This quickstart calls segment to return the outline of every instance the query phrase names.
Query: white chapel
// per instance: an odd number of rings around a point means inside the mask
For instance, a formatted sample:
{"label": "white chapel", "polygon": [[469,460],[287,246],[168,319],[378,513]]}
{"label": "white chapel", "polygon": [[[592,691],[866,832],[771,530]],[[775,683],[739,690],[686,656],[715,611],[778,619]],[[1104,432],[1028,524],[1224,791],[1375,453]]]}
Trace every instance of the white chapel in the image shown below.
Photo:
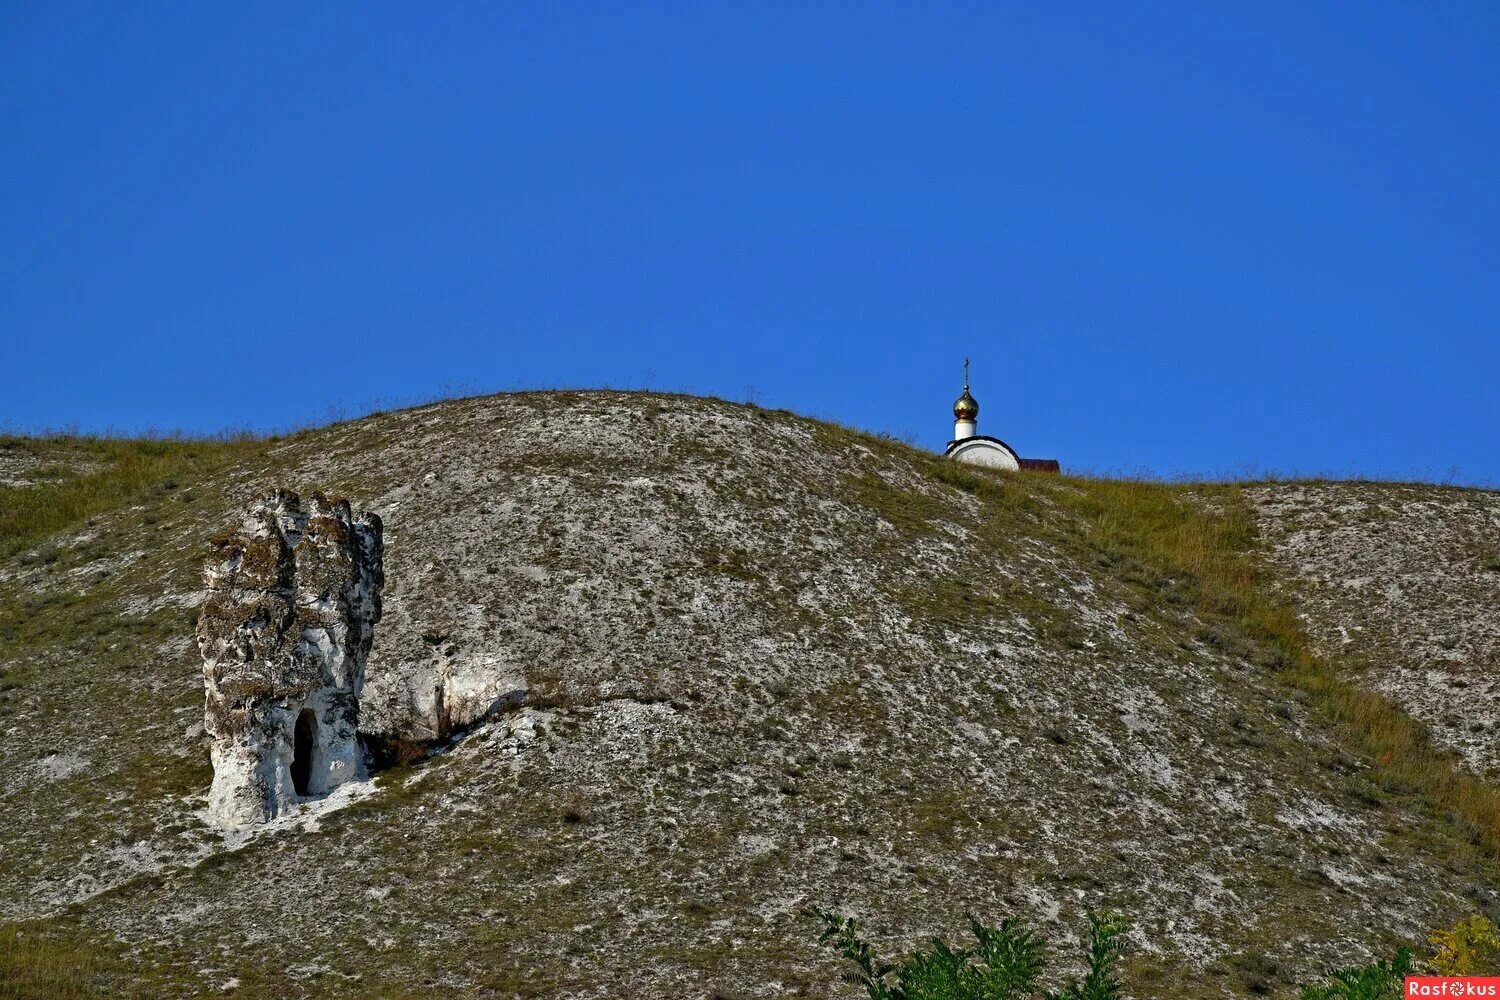
{"label": "white chapel", "polygon": [[1034,459],[1022,458],[1007,444],[999,438],[977,433],[979,406],[969,390],[969,360],[965,359],[963,392],[954,404],[953,411],[955,421],[953,439],[947,445],[945,456],[951,460],[1009,471],[1028,471],[1059,472],[1061,467],[1056,459]]}

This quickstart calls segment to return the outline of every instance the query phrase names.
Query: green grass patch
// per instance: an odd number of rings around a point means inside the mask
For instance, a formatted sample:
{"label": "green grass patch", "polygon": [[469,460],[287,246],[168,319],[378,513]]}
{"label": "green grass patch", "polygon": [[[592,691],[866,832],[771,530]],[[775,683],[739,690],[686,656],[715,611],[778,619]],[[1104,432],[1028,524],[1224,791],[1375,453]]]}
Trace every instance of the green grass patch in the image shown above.
{"label": "green grass patch", "polygon": [[[0,437],[0,450],[29,450],[40,447],[74,456],[75,466],[47,466],[48,475],[28,486],[0,487],[0,558],[11,556],[22,549],[92,517],[149,494],[154,489],[171,491],[179,487],[180,478],[195,476],[260,451],[264,442],[249,438],[216,440],[164,438],[142,439],[80,437],[24,438]],[[56,550],[40,552],[42,561],[56,559]]]}
{"label": "green grass patch", "polygon": [[0,1000],[44,1000],[103,996],[95,984],[95,958],[90,951],[70,941],[29,926],[0,925]]}
{"label": "green grass patch", "polygon": [[951,519],[954,511],[934,496],[894,486],[875,473],[850,478],[847,484],[848,497],[867,508],[888,522],[904,535],[924,535],[935,531],[935,522]]}

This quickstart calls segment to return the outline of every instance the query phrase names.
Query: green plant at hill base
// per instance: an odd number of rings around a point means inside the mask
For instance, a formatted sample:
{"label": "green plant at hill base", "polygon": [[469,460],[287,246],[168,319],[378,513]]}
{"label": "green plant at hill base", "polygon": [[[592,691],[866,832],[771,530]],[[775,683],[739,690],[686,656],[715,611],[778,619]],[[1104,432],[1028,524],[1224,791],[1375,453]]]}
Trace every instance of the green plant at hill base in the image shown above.
{"label": "green plant at hill base", "polygon": [[1332,971],[1322,983],[1304,987],[1300,995],[1303,1000],[1399,1000],[1403,995],[1405,977],[1414,973],[1413,952],[1408,948],[1400,948],[1390,960],[1379,960],[1366,966]]}
{"label": "green plant at hill base", "polygon": [[1434,931],[1428,940],[1436,950],[1430,962],[1433,973],[1444,976],[1500,975],[1500,931],[1492,921],[1477,913],[1456,922],[1450,929]]}
{"label": "green plant at hill base", "polygon": [[1040,981],[1046,966],[1045,941],[1013,917],[992,928],[974,919],[969,926],[976,943],[975,947],[955,949],[940,939],[893,964],[881,961],[870,944],[860,936],[856,919],[813,909],[811,913],[824,924],[818,943],[828,943],[854,966],[843,980],[865,989],[870,1000],[1023,1000],[1039,996],[1052,1000],[1114,1000],[1123,994],[1116,970],[1128,924],[1119,913],[1089,913],[1089,967],[1083,979],[1070,978],[1059,992],[1041,992]]}

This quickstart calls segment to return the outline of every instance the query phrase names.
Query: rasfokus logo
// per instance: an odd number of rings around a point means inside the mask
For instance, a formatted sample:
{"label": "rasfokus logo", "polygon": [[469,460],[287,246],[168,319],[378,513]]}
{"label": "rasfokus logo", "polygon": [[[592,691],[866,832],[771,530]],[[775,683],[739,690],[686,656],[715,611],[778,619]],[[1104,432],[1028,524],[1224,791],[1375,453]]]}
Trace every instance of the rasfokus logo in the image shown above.
{"label": "rasfokus logo", "polygon": [[1412,976],[1405,979],[1404,996],[1409,998],[1418,997],[1447,998],[1500,998],[1500,977],[1446,977]]}

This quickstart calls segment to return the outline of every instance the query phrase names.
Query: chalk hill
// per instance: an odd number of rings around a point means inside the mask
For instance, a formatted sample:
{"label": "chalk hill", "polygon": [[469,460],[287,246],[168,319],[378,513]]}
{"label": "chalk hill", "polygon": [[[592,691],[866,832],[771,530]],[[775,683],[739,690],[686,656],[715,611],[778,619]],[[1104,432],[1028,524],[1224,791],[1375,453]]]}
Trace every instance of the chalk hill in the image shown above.
{"label": "chalk hill", "polygon": [[[1149,488],[1155,507],[1123,506],[1126,490],[1084,480],[965,471],[901,444],[785,413],[687,396],[593,392],[508,394],[387,413],[193,460],[137,495],[0,559],[0,910],[92,953],[100,979],[145,995],[747,997],[840,995],[835,964],[814,946],[808,904],[857,914],[890,949],[961,931],[968,917],[1029,916],[1056,938],[1077,934],[1087,907],[1112,906],[1134,918],[1131,982],[1139,997],[1275,992],[1320,967],[1360,959],[1495,901],[1493,839],[1386,766],[1314,693],[1287,681],[1288,657],[1183,572],[1131,542],[1142,530],[1247,523],[1243,558],[1273,568],[1264,585],[1304,614],[1314,641],[1351,682],[1394,694],[1454,748],[1453,772],[1481,776],[1495,761],[1495,494],[1365,483]],[[251,834],[206,824],[202,670],[192,632],[209,538],[276,487],[340,494],[385,522],[385,607],[368,661],[362,726],[385,755],[434,750]],[[49,442],[47,482],[101,475],[97,455]],[[14,490],[39,488],[15,439],[2,466]],[[1450,602],[1430,558],[1467,581]]]}

